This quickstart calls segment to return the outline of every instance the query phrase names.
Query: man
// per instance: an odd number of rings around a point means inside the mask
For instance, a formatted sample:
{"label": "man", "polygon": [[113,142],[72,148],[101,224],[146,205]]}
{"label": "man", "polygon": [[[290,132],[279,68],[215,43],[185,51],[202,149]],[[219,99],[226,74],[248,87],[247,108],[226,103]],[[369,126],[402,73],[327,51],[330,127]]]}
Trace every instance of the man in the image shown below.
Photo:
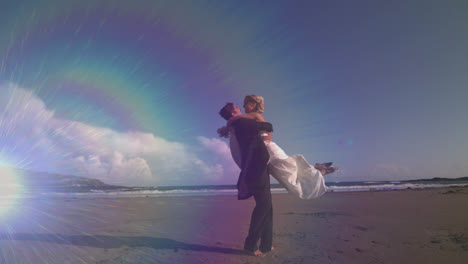
{"label": "man", "polygon": [[[239,118],[231,124],[235,131],[241,154],[241,170],[237,184],[238,194],[238,199],[242,200],[254,197],[256,205],[252,213],[248,235],[244,244],[244,249],[256,256],[263,256],[272,249],[273,217],[273,213],[270,186],[270,180],[267,165],[269,158],[268,152],[262,138],[259,134],[260,129],[259,125],[255,120],[244,118]],[[224,119],[228,120],[232,117],[242,115],[241,111],[238,107],[231,103],[227,103],[219,113]],[[260,239],[260,247],[256,246]]]}

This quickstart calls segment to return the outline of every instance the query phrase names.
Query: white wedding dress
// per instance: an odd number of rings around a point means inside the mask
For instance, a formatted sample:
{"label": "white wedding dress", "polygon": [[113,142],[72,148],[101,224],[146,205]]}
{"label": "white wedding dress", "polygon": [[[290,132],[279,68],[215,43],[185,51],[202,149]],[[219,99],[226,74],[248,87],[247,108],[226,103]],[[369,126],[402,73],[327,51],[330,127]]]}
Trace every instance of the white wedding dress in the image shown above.
{"label": "white wedding dress", "polygon": [[[327,189],[324,178],[320,172],[307,162],[305,158],[301,155],[288,156],[275,142],[265,142],[265,144],[270,156],[268,163],[268,168],[270,173],[289,193],[294,195],[301,199],[311,199],[320,197],[325,193]],[[235,133],[234,129],[230,129],[230,146],[233,159],[240,168],[242,159],[240,150]]]}

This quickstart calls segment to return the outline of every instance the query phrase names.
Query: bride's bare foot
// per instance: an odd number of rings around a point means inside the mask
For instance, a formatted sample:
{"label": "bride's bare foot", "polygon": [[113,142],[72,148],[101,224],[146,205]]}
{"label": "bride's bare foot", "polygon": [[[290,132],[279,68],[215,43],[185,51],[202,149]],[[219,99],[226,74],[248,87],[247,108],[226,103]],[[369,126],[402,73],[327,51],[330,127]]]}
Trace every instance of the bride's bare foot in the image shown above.
{"label": "bride's bare foot", "polygon": [[326,166],[324,164],[320,163],[316,163],[314,167],[315,169],[320,170],[318,171],[325,170],[326,168]]}
{"label": "bride's bare foot", "polygon": [[330,167],[326,169],[327,174],[333,173],[339,170],[339,168],[337,167]]}
{"label": "bride's bare foot", "polygon": [[315,168],[318,170],[326,169],[330,167],[332,167],[330,166],[334,163],[332,162],[328,162],[326,163],[316,163],[314,167]]}
{"label": "bride's bare foot", "polygon": [[331,173],[335,172],[340,169],[337,167],[329,167],[327,168],[326,168],[319,170],[322,175],[323,176],[324,176]]}

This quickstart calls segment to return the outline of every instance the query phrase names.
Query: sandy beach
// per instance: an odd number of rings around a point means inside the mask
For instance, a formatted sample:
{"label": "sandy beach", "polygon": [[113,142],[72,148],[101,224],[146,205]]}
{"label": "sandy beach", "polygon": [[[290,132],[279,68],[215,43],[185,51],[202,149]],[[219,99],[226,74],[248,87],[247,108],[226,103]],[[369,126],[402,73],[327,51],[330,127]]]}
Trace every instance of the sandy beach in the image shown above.
{"label": "sandy beach", "polygon": [[217,263],[243,264],[252,263],[417,263],[465,263],[468,259],[468,187],[454,187],[437,189],[370,192],[329,193],[317,200],[299,200],[287,194],[273,194],[274,218],[274,251],[262,258],[245,255],[241,249],[246,235],[254,200],[238,201],[235,196],[148,197],[136,198],[70,198],[24,199],[3,207],[0,212],[0,263],[7,263]]}

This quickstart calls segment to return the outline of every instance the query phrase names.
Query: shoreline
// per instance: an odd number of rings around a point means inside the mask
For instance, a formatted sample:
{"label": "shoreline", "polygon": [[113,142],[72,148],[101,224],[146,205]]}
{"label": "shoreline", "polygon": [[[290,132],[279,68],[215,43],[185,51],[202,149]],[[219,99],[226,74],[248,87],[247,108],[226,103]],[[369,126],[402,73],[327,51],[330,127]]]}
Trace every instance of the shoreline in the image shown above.
{"label": "shoreline", "polygon": [[[237,189],[227,189],[215,190],[201,189],[199,190],[177,190],[177,192],[166,192],[162,191],[158,193],[141,193],[137,191],[121,191],[117,192],[111,191],[79,192],[65,193],[61,192],[39,193],[30,193],[5,196],[0,195],[0,200],[5,199],[17,199],[21,200],[34,199],[61,199],[65,198],[76,199],[95,199],[138,198],[163,197],[189,197],[222,196],[237,196]],[[327,186],[327,194],[336,193],[355,193],[378,192],[414,190],[429,190],[449,188],[468,188],[468,183],[461,183],[459,184],[440,186],[434,186],[395,188],[387,187],[363,189],[334,190]],[[287,190],[283,188],[272,187],[271,190],[273,195],[280,194],[288,194]]]}

